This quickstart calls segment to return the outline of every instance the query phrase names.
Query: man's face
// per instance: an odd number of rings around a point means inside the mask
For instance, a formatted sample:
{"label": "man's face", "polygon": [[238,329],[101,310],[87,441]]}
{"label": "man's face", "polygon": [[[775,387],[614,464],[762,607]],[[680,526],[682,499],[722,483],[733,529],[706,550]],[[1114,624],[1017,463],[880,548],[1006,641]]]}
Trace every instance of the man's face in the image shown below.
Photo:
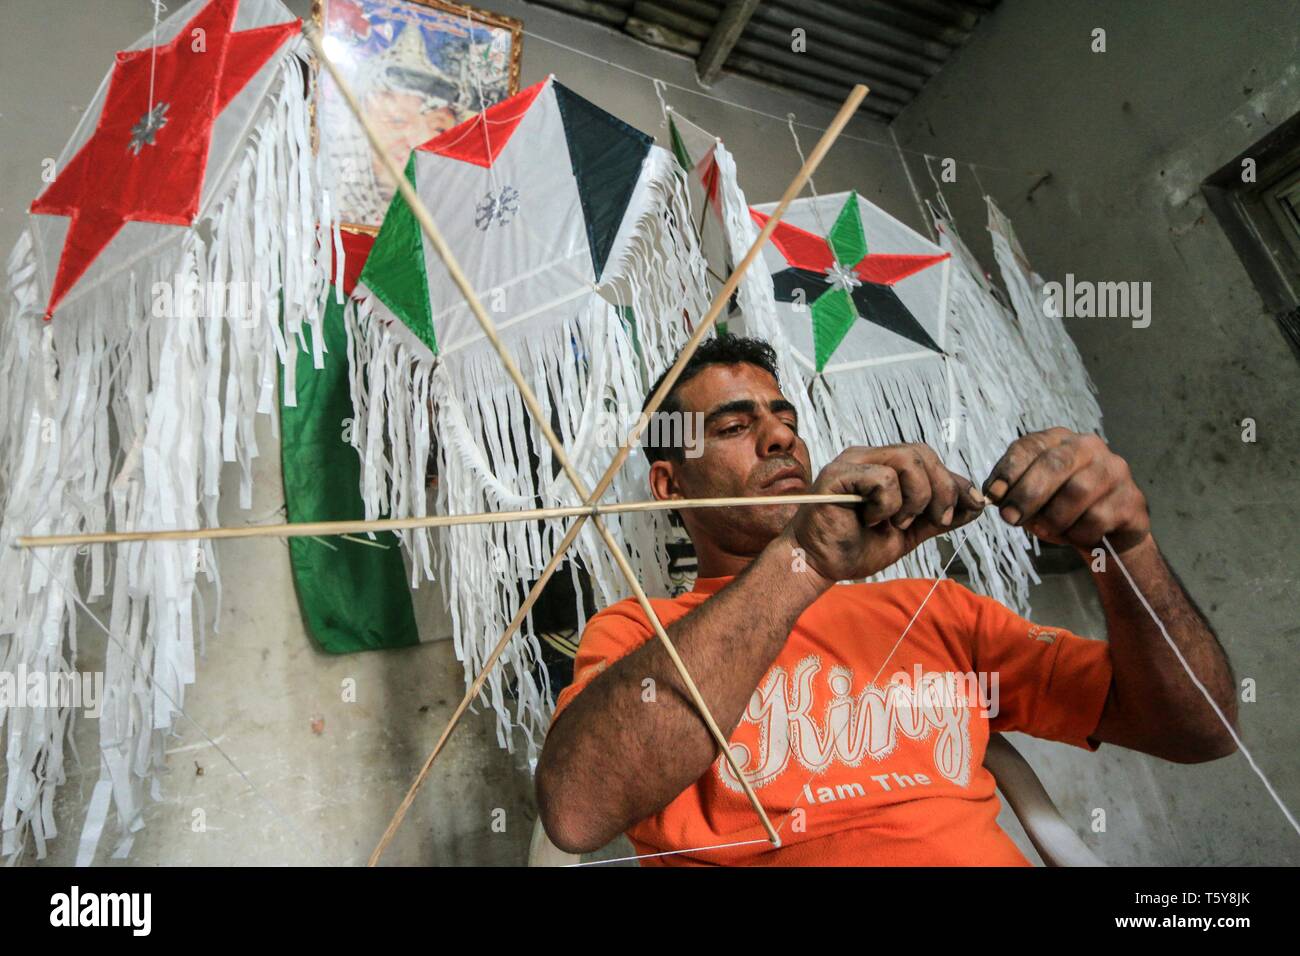
{"label": "man's face", "polygon": [[[811,464],[806,444],[798,437],[796,413],[770,374],[753,364],[708,365],[674,393],[685,414],[703,414],[702,450],[699,456],[656,462],[651,469],[651,487],[656,498],[745,497],[807,493],[811,484]],[[684,509],[679,513],[698,549],[709,543],[730,554],[757,554],[783,529],[798,508],[794,504],[766,507]]]}

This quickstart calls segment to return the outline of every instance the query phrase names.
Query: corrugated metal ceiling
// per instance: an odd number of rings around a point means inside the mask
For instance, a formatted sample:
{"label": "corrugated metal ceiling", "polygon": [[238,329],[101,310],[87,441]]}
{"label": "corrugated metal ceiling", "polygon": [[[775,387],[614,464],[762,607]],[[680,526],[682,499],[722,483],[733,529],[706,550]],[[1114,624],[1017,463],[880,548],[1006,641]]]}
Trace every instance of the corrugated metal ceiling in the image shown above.
{"label": "corrugated metal ceiling", "polygon": [[[864,82],[872,89],[862,108],[886,121],[893,119],[971,35],[981,17],[996,7],[998,0],[527,0],[616,28],[646,43],[693,57],[702,82],[709,83],[724,71],[757,79],[813,98],[839,103],[855,82]],[[797,52],[791,47],[797,30],[805,30],[806,52]]]}

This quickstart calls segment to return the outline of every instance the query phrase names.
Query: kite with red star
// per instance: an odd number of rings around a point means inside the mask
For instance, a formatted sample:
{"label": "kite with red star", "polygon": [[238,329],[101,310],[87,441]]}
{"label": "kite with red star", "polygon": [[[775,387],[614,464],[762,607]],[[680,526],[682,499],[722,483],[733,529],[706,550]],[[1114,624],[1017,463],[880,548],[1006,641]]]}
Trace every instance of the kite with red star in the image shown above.
{"label": "kite with red star", "polygon": [[210,0],[168,42],[149,48],[118,52],[109,79],[106,98],[93,133],[49,187],[30,205],[32,214],[69,217],[70,221],[46,305],[45,318],[51,318],[64,298],[128,221],[189,227],[196,219],[212,146],[213,127],[218,116],[283,45],[300,30],[300,21],[294,20],[238,31],[234,30],[240,0]]}

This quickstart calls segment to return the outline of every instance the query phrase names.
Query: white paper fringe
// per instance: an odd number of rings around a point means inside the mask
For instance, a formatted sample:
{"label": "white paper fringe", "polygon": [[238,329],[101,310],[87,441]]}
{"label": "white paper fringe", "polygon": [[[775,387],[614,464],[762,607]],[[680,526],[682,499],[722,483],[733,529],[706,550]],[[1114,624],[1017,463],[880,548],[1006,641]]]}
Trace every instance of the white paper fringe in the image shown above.
{"label": "white paper fringe", "polygon": [[1010,221],[988,197],[988,229],[991,235],[996,260],[1031,361],[1039,372],[1038,380],[1047,386],[1047,395],[1043,407],[1028,411],[1027,422],[1032,428],[1039,429],[1060,425],[1081,432],[1102,432],[1100,408],[1096,400],[1096,390],[1074,342],[1065,328],[1062,317],[1045,308],[1044,280],[1032,270]]}
{"label": "white paper fringe", "polygon": [[[287,360],[286,400],[292,403],[295,342],[323,360],[319,321],[338,237],[317,243],[317,222],[332,223],[319,163],[310,156],[310,118],[303,92],[304,51],[296,40],[229,175],[230,187],[181,238],[44,320],[31,237],[25,231],[8,262],[10,313],[0,332],[0,475],[4,488],[0,557],[0,671],[67,675],[75,672],[78,618],[72,594],[92,603],[111,591],[100,735],[100,778],[88,803],[77,863],[91,863],[111,807],[115,814],[118,858],[125,855],[142,823],[146,784],[158,799],[165,740],[195,674],[195,638],[203,645],[206,611],[197,583],[201,574],[211,583],[214,630],[220,607],[220,581],[212,542],[154,542],[90,548],[82,562],[71,547],[28,552],[11,546],[15,536],[216,525],[222,463],[239,463],[241,507],[251,504],[256,414],[275,412],[276,367]],[[52,810],[56,788],[64,783],[63,744],[77,715],[68,707],[0,706],[0,727],[7,725],[2,854],[14,863],[31,837],[39,859],[57,832]],[[244,310],[230,305],[210,317],[213,288],[243,290]],[[170,314],[153,314],[163,282],[174,293]]]}
{"label": "white paper fringe", "polygon": [[[963,396],[962,447],[974,474],[987,475],[1008,446],[1024,433],[1061,425],[1079,431],[1101,431],[1101,415],[1095,399],[1095,389],[1083,367],[1078,352],[1060,320],[1046,316],[1034,302],[1043,282],[1029,268],[1009,223],[989,200],[990,224],[996,256],[1016,312],[1006,309],[988,277],[948,220],[935,215],[939,245],[951,254],[950,315],[954,360],[950,363],[957,393]],[[985,591],[1023,614],[1030,614],[1027,581],[1039,582],[1027,559],[1037,543],[1024,532],[992,518],[992,513],[980,521],[986,535],[971,538],[972,546],[985,547],[995,538],[998,547],[992,551],[1001,561],[1011,557],[1016,563],[1003,578],[1014,585],[1012,593],[1004,596],[992,589]],[[997,579],[984,577],[992,585]]]}
{"label": "white paper fringe", "polygon": [[[977,263],[947,222],[936,220],[939,246],[952,255],[949,283],[949,311],[946,371],[952,378],[952,390],[960,402],[953,441],[969,476],[978,483],[986,477],[1008,447],[1025,431],[1025,410],[1044,390],[1012,319],[996,299]],[[965,564],[974,587],[1024,615],[1030,615],[1029,586],[1040,582],[1032,566],[1033,541],[1023,530],[1004,523],[991,509],[968,528]]]}

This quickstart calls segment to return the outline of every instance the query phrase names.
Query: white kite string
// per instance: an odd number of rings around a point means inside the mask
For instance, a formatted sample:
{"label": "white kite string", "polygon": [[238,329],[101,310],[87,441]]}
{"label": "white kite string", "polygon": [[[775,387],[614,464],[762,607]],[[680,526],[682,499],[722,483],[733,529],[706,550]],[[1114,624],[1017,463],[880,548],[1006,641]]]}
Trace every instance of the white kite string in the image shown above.
{"label": "white kite string", "polygon": [[1137,585],[1107,537],[1103,536],[1102,541],[1114,559],[1139,601],[1149,614],[1190,679],[1205,698],[1253,770],[1263,783],[1268,792],[1296,832],[1300,834],[1300,827],[1289,809],[1280,797],[1234,728],[1208,690],[1193,672],[1188,662]]}
{"label": "white kite string", "polygon": [[[491,138],[486,114],[488,107],[485,97],[476,55],[474,53],[474,24],[471,11],[467,6],[465,10],[465,18],[471,77],[478,97],[479,115],[477,119],[481,120],[481,124],[470,123],[471,127],[475,125],[482,125],[484,140],[490,158],[493,154]],[[495,164],[489,159],[486,168],[490,188],[493,194],[488,201],[492,203],[500,203],[504,197],[497,192],[498,188],[495,172]]]}
{"label": "white kite string", "polygon": [[937,200],[943,211],[944,219],[955,228],[957,224],[944,195],[939,181],[935,176],[934,172],[930,164],[931,159],[938,158],[925,153],[924,156],[926,169],[935,187]]}
{"label": "white kite string", "polygon": [[[812,208],[818,227],[823,236],[829,240],[829,233],[821,216],[820,203],[820,197],[815,186],[813,178],[810,174],[808,180],[809,189],[813,197]],[[787,114],[787,125],[793,141],[801,166],[806,165],[806,159],[795,128],[795,114],[792,112]],[[853,263],[841,264],[848,268],[852,268]]]}
{"label": "white kite string", "polygon": [[700,852],[716,849],[728,848],[756,844],[771,843],[767,838],[743,841],[648,854],[621,857],[605,860],[600,860],[567,864],[568,868],[608,865],[608,864]]}
{"label": "white kite string", "polygon": [[[867,686],[875,686],[879,677],[918,619],[924,608],[937,589],[938,585],[946,578],[948,570],[959,555],[966,536],[963,536],[954,546],[953,552],[932,583],[929,590],[898,638],[882,662],[878,670]],[[809,784],[819,775],[820,771],[814,770],[800,787],[795,802],[778,823],[777,832],[779,836],[786,822],[798,808],[798,804]],[[913,690],[919,691],[920,687]]]}
{"label": "white kite string", "polygon": [[959,555],[962,545],[966,542],[964,537],[955,544],[953,552],[941,570],[939,576],[935,578],[925,597],[910,620],[873,677],[870,683],[874,685],[892,657],[907,635],[938,586],[946,577],[949,568]]}
{"label": "white kite string", "polygon": [[152,34],[151,64],[148,109],[146,116],[146,123],[152,122],[148,118],[152,115],[154,104],[154,94],[157,53],[157,34],[161,13],[166,9],[163,5],[161,0],[152,0],[154,11]]}
{"label": "white kite string", "polygon": [[652,80],[654,91],[659,103],[661,114],[661,127],[666,127],[669,121],[668,114],[669,108],[664,96],[665,84],[662,80],[656,78]]}
{"label": "white kite string", "polygon": [[898,158],[919,211],[922,224],[924,225],[931,240],[937,241],[932,220],[928,215],[915,180],[903,154],[903,150],[898,141],[897,135],[891,125],[890,132]]}

